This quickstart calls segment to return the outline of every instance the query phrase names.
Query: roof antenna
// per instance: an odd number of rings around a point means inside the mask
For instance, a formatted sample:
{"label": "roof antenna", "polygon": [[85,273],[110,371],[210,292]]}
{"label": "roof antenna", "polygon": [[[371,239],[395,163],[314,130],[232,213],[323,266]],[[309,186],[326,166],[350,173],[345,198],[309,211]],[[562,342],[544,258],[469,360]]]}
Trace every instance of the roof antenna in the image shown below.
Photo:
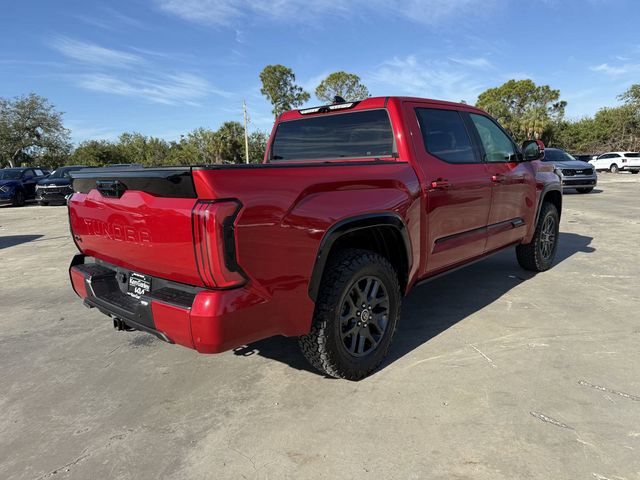
{"label": "roof antenna", "polygon": [[344,103],[346,103],[346,100],[342,97],[338,95],[334,96],[333,104]]}

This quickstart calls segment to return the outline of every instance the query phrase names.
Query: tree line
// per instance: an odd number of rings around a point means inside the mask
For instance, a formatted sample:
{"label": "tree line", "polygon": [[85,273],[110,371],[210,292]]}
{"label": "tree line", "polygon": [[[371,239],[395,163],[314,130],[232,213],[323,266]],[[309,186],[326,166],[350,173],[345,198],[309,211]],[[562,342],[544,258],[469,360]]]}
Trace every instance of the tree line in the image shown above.
{"label": "tree line", "polygon": [[[71,143],[69,130],[64,127],[62,114],[45,98],[32,93],[21,97],[10,99],[0,98],[0,166],[15,166],[26,164],[44,166],[56,166],[65,164],[102,165],[122,163],[138,163],[148,166],[226,163],[242,163],[246,162],[244,125],[235,121],[224,122],[217,130],[201,127],[182,135],[177,142],[137,133],[123,133],[115,140],[86,140],[74,147]],[[476,105],[494,116],[518,142],[534,138],[542,139],[548,146],[556,146],[573,153],[587,153],[594,154],[612,150],[640,150],[640,84],[633,85],[619,96],[620,106],[601,108],[594,116],[573,120],[565,119],[566,101],[561,100],[560,92],[547,85],[538,85],[528,80],[510,80],[500,86],[486,90],[478,96]],[[311,95],[298,85],[293,71],[284,65],[267,65],[259,75],[262,85],[261,92],[270,103],[275,117],[288,110],[299,107],[308,101]],[[325,104],[333,102],[336,96],[352,101],[370,97],[369,91],[357,75],[339,70],[327,76],[316,88],[314,92],[319,101]],[[255,131],[248,135],[250,163],[262,163],[268,138],[265,132]]]}

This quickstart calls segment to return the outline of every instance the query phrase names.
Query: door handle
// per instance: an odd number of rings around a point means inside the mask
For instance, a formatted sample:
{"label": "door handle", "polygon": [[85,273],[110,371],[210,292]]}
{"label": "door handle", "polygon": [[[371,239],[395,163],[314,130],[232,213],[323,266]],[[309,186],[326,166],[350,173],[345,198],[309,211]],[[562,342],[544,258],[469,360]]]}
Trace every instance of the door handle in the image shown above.
{"label": "door handle", "polygon": [[446,180],[442,179],[438,179],[431,182],[431,189],[436,190],[445,190],[449,189],[452,185]]}
{"label": "door handle", "polygon": [[491,176],[491,181],[495,183],[504,183],[506,180],[506,176],[503,174],[495,174]]}

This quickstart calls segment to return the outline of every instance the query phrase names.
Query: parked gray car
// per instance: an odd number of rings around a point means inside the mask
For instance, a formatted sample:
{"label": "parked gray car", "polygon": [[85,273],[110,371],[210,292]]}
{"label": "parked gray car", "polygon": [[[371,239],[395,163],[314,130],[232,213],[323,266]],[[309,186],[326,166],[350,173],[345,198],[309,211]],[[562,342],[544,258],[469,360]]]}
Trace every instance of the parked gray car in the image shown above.
{"label": "parked gray car", "polygon": [[553,163],[562,182],[563,190],[570,189],[575,189],[580,193],[588,193],[592,191],[597,183],[597,173],[591,164],[578,160],[563,150],[555,148],[545,148],[545,152],[544,161]]}

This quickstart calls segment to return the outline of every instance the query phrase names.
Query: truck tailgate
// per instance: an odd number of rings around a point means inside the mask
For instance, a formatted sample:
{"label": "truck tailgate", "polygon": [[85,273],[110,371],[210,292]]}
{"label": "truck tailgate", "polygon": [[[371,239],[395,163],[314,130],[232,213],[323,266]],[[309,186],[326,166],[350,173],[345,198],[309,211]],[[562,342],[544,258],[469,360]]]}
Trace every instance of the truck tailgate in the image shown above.
{"label": "truck tailgate", "polygon": [[110,169],[91,170],[74,174],[74,188],[76,192],[69,201],[70,224],[74,239],[80,250],[85,254],[131,270],[192,285],[204,286],[196,262],[193,239],[192,213],[197,201],[189,168],[176,169],[129,170],[114,171]]}

